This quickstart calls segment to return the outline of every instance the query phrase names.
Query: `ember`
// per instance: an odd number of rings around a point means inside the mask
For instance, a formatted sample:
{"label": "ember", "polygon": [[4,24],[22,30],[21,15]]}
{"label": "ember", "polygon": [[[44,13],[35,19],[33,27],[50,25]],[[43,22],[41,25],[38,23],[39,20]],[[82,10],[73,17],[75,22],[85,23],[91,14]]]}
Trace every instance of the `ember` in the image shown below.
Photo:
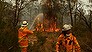
{"label": "ember", "polygon": [[36,29],[36,31],[44,31],[43,24],[37,24]]}

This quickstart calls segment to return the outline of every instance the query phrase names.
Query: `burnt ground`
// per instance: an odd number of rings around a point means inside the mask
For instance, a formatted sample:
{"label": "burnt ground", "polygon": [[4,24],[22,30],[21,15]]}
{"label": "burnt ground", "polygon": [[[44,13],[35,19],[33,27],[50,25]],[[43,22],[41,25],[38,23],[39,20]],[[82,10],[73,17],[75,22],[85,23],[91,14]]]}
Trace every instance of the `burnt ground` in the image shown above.
{"label": "burnt ground", "polygon": [[[34,42],[33,40],[34,43],[33,44],[31,40],[31,43],[29,44],[28,51],[29,52],[56,52],[55,49],[56,42],[58,37],[60,34],[60,32],[34,32],[35,34],[35,40],[33,37]],[[87,36],[83,37],[85,36],[82,36],[76,35],[76,37],[81,47],[81,52],[92,52],[92,48],[91,50],[92,46],[91,45],[92,41],[91,43],[90,38],[89,40]],[[84,33],[84,35],[85,35],[85,34]],[[89,35],[89,37],[90,37],[90,36]],[[87,40],[88,40],[88,41],[87,42]]]}

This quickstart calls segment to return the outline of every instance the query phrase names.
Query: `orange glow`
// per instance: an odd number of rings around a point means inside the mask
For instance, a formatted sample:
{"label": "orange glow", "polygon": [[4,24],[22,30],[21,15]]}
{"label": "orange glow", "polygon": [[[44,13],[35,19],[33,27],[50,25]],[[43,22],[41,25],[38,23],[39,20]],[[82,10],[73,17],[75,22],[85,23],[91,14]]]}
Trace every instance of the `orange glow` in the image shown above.
{"label": "orange glow", "polygon": [[52,23],[51,25],[50,23],[50,27],[46,29],[44,28],[43,24],[37,24],[36,29],[36,31],[41,31],[52,32],[57,32],[61,29],[57,28],[56,27],[56,23]]}
{"label": "orange glow", "polygon": [[36,29],[36,31],[44,31],[43,24],[37,24]]}

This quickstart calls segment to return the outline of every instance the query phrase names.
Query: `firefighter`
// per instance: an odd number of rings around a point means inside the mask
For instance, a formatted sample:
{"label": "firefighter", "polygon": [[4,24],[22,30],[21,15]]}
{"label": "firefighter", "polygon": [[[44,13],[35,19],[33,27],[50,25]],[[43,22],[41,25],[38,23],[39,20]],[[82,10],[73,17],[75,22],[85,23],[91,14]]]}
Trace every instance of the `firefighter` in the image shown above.
{"label": "firefighter", "polygon": [[28,42],[28,34],[33,34],[33,31],[32,31],[27,28],[28,24],[28,22],[27,21],[23,21],[23,23],[19,29],[18,32],[18,38],[19,38],[18,42],[21,49],[21,52],[27,52]]}
{"label": "firefighter", "polygon": [[61,35],[59,36],[56,44],[56,52],[80,52],[80,45],[78,43],[78,41],[77,41],[75,36],[73,36],[71,30],[72,26],[68,24],[65,24],[63,27]]}

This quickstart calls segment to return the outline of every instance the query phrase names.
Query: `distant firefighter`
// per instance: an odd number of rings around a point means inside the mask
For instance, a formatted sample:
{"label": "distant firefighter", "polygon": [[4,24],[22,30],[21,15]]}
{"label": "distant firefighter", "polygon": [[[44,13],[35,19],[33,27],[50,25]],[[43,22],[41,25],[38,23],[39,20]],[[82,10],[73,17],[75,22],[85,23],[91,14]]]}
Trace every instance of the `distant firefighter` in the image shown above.
{"label": "distant firefighter", "polygon": [[63,26],[63,27],[61,35],[58,37],[56,45],[56,52],[81,52],[80,47],[80,46],[77,41],[75,36],[73,36],[71,30],[72,26],[69,24],[70,25],[66,24]]}
{"label": "distant firefighter", "polygon": [[32,34],[34,32],[30,30],[28,30],[27,25],[28,27],[28,22],[27,21],[23,21],[23,23],[19,29],[18,32],[18,36],[19,40],[18,40],[20,48],[21,48],[21,52],[27,52],[28,42],[28,34]]}

